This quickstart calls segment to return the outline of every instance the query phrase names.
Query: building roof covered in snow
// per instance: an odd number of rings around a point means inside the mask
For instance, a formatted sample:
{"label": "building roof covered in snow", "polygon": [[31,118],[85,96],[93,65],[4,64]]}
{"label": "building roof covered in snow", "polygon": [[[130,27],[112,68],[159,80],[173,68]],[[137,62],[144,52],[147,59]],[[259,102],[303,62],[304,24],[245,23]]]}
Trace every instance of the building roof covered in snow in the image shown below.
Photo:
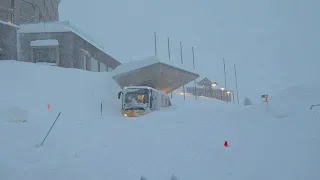
{"label": "building roof covered in snow", "polygon": [[169,63],[165,63],[161,61],[158,58],[153,56],[141,61],[133,61],[128,63],[124,63],[120,65],[112,72],[113,76],[116,81],[120,86],[122,88],[126,86],[149,86],[167,93],[171,92],[188,83],[200,76],[196,73],[181,67],[176,66]]}
{"label": "building roof covered in snow", "polygon": [[55,39],[48,39],[44,40],[35,40],[30,42],[30,46],[36,47],[41,46],[39,47],[48,46],[58,46],[59,44],[57,40]]}
{"label": "building roof covered in snow", "polygon": [[22,33],[34,33],[59,32],[72,32],[91,44],[98,48],[99,50],[104,51],[105,51],[103,47],[94,40],[89,35],[85,33],[80,31],[76,26],[72,24],[68,21],[60,21],[56,22],[45,22],[30,24],[24,24],[20,25],[19,31],[17,32]]}
{"label": "building roof covered in snow", "polygon": [[[46,22],[31,24],[24,24],[20,25],[18,32],[20,34],[19,39],[23,46],[23,47],[27,47],[27,44],[23,44],[24,42],[33,47],[59,46],[59,51],[65,54],[68,53],[68,55],[61,56],[59,63],[64,67],[70,67],[84,69],[88,70],[92,70],[91,63],[92,65],[92,61],[97,60],[105,65],[102,69],[115,68],[121,64],[119,61],[109,55],[101,45],[100,45],[88,35],[82,32],[68,21],[61,21],[57,22]],[[84,54],[88,60],[82,63]],[[93,71],[99,71],[99,65],[95,63],[98,70]],[[70,47],[75,50],[69,50]],[[28,54],[23,54],[24,56],[28,56]]]}
{"label": "building roof covered in snow", "polygon": [[206,77],[207,78],[204,78],[198,82],[196,83],[201,86],[212,87],[210,86],[214,83]]}

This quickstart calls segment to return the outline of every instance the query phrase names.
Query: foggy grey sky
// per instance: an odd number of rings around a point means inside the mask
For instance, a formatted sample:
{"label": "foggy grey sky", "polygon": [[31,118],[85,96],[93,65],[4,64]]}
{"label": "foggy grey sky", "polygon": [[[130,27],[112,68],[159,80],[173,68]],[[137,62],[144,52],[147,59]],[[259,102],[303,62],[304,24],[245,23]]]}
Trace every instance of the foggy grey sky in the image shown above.
{"label": "foggy grey sky", "polygon": [[153,32],[156,31],[158,36],[158,56],[165,61],[168,61],[167,44],[167,37],[171,37],[172,60],[180,61],[179,41],[183,42],[184,61],[188,66],[192,67],[192,58],[191,47],[195,46],[196,70],[203,76],[207,76],[223,87],[224,82],[222,58],[226,58],[227,64],[228,87],[235,88],[233,66],[233,62],[237,63],[240,97],[241,101],[245,94],[256,101],[263,92],[271,94],[291,85],[302,84],[306,81],[316,80],[320,73],[317,72],[320,64],[320,18],[320,0],[192,0],[89,0],[63,0],[60,5],[60,20],[69,20],[80,29],[90,35],[98,42],[103,45],[107,52],[121,62],[125,62],[142,59],[154,55]]}

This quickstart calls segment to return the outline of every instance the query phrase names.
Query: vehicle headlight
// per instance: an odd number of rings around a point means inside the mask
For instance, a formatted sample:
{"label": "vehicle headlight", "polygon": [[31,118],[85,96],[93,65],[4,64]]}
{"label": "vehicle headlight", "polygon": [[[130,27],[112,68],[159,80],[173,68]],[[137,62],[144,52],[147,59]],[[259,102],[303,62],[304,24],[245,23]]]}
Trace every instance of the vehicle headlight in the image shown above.
{"label": "vehicle headlight", "polygon": [[123,115],[127,117],[129,115],[125,114]]}

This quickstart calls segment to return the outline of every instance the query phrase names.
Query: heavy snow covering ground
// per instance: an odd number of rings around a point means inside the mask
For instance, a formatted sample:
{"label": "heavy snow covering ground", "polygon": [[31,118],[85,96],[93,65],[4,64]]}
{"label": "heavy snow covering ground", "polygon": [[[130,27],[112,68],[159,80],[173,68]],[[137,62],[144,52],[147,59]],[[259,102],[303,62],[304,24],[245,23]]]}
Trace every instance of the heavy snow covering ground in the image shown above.
{"label": "heavy snow covering ground", "polygon": [[[311,104],[320,103],[320,96],[313,93],[320,89],[320,85],[311,87],[301,86],[291,88],[271,98],[268,113],[264,104],[245,107],[204,98],[195,101],[194,97],[188,96],[184,102],[183,97],[174,94],[172,107],[137,118],[122,118],[119,111],[120,105],[116,95],[119,89],[107,73],[97,73],[11,61],[0,61],[0,103],[2,109],[13,107],[26,113],[22,117],[28,117],[26,122],[15,121],[7,116],[0,116],[0,179],[9,180],[32,179],[60,180],[103,179],[137,180],[143,175],[149,180],[169,179],[173,173],[180,180],[211,179],[247,180],[252,179],[266,180],[319,179],[320,156],[320,134],[319,130],[320,108],[309,109]],[[63,112],[43,146],[38,147],[59,112]],[[100,117],[100,101],[104,102],[104,116]],[[226,148],[222,145],[226,139],[231,147]],[[50,102],[51,110],[46,109]]]}

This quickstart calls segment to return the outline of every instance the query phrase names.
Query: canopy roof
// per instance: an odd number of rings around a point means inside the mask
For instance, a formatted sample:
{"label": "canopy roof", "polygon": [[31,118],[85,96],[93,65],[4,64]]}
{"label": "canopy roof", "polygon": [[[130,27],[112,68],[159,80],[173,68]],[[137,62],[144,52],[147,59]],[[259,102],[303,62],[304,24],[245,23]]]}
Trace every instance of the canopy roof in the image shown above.
{"label": "canopy roof", "polygon": [[189,70],[171,65],[168,63],[161,62],[158,58],[154,56],[141,61],[134,61],[127,63],[122,64],[117,67],[113,72],[113,77],[120,86],[122,88],[128,86],[148,86],[164,92],[169,93],[198,78],[199,76],[198,74]]}

